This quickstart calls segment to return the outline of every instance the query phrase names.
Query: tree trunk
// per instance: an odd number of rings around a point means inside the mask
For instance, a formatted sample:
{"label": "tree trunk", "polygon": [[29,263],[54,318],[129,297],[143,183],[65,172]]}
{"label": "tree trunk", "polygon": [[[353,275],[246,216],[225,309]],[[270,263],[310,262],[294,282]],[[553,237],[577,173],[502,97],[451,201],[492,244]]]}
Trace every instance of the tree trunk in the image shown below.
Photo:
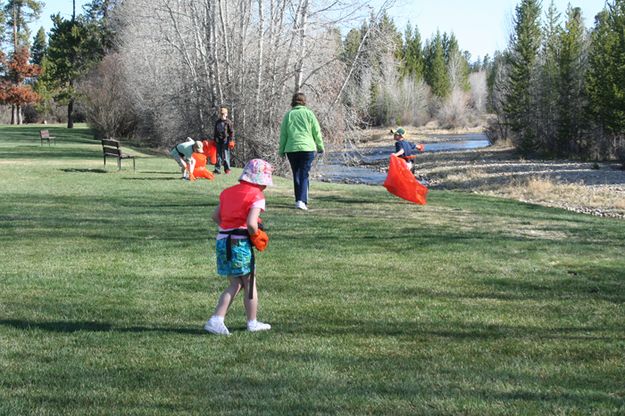
{"label": "tree trunk", "polygon": [[74,123],[73,122],[73,112],[74,104],[74,100],[73,98],[69,100],[68,107],[68,111],[67,115],[68,117],[67,128],[69,129],[73,128]]}
{"label": "tree trunk", "polygon": [[263,4],[262,0],[258,0],[258,17],[259,21],[258,26],[259,26],[258,41],[258,64],[256,84],[255,109],[256,113],[255,118],[255,122],[259,124],[261,113],[260,107],[261,97],[261,90],[263,83],[263,61],[264,29],[264,25]]}
{"label": "tree trunk", "polygon": [[298,92],[302,89],[303,70],[304,62],[306,54],[306,38],[308,18],[308,10],[309,4],[308,0],[304,0],[301,9],[301,13],[299,31],[299,56],[296,65],[294,92]]}

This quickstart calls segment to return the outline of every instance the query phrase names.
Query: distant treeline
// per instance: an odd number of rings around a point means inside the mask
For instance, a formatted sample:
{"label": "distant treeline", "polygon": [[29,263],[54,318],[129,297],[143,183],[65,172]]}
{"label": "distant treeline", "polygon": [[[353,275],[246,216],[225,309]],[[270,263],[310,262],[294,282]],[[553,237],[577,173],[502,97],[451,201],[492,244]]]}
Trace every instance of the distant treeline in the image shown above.
{"label": "distant treeline", "polygon": [[489,105],[498,117],[491,127],[495,138],[510,138],[522,154],[575,157],[587,159],[618,157],[625,162],[625,0],[612,0],[595,18],[593,27],[589,30],[584,25],[580,8],[569,6],[563,16],[551,3],[544,14],[539,0],[522,0],[516,8],[513,33],[506,51],[496,54],[489,75]]}

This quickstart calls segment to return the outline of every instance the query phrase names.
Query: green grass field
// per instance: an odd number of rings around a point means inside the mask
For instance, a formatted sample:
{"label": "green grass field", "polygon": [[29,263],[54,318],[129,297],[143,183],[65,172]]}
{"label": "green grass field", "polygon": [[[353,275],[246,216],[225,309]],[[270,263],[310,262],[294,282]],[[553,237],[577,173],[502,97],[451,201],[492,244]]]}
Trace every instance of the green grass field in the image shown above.
{"label": "green grass field", "polygon": [[213,181],[182,182],[173,160],[136,151],[139,156],[136,174],[127,160],[119,173],[114,162],[103,169],[100,146],[87,130],[48,126],[58,145],[40,147],[37,126],[12,127],[0,127],[0,415],[311,415],[589,415],[625,415],[625,222],[457,192],[431,191],[427,206],[417,206],[395,198],[380,187],[312,183],[309,213],[294,210],[290,180],[277,178],[277,186],[266,192],[268,211],[263,215],[271,240],[268,250],[258,255],[259,317],[274,327],[267,333],[246,333],[242,298],[237,299],[225,321],[234,335],[218,338],[201,330],[226,282],[216,276],[213,241],[216,228],[209,219],[220,191],[236,182],[238,169]]}

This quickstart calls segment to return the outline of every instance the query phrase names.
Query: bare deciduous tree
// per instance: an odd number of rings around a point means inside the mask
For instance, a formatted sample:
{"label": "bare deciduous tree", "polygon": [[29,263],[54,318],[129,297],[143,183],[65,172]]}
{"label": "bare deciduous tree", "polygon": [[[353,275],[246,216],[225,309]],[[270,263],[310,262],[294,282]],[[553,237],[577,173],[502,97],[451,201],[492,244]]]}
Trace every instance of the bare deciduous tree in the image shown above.
{"label": "bare deciduous tree", "polygon": [[101,63],[76,86],[81,96],[81,102],[84,108],[88,122],[96,131],[99,137],[116,137],[125,136],[132,131],[135,125],[136,119],[130,110],[131,103],[126,90],[118,54],[110,54],[104,58]]}
{"label": "bare deciduous tree", "polygon": [[[261,156],[275,163],[281,116],[288,108],[292,93],[302,91],[308,94],[311,107],[316,111],[325,131],[332,132],[347,118],[342,108],[336,104],[349,71],[339,57],[341,39],[338,27],[348,19],[363,18],[357,14],[363,9],[363,0],[334,0],[329,2],[317,0],[127,0],[117,10],[122,29],[120,48],[124,65],[127,85],[134,107],[144,121],[144,133],[156,138],[159,144],[168,145],[185,136],[210,136],[216,109],[222,105],[229,107],[234,121],[238,145],[235,153],[240,162],[251,157]],[[326,133],[326,140],[332,142],[335,137]]]}

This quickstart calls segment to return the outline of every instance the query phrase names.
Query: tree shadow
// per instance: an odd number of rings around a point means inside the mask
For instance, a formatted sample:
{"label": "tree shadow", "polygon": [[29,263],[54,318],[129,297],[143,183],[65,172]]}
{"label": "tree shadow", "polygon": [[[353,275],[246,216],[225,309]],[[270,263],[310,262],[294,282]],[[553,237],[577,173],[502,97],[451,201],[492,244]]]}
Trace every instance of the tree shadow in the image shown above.
{"label": "tree shadow", "polygon": [[201,327],[195,328],[165,327],[134,326],[128,327],[117,327],[112,324],[103,322],[75,321],[56,321],[40,322],[23,320],[8,319],[4,320],[0,320],[0,326],[10,327],[18,329],[29,330],[33,329],[59,333],[72,333],[84,331],[89,332],[107,332],[130,333],[154,332],[175,333],[189,335],[205,335],[206,333]]}

